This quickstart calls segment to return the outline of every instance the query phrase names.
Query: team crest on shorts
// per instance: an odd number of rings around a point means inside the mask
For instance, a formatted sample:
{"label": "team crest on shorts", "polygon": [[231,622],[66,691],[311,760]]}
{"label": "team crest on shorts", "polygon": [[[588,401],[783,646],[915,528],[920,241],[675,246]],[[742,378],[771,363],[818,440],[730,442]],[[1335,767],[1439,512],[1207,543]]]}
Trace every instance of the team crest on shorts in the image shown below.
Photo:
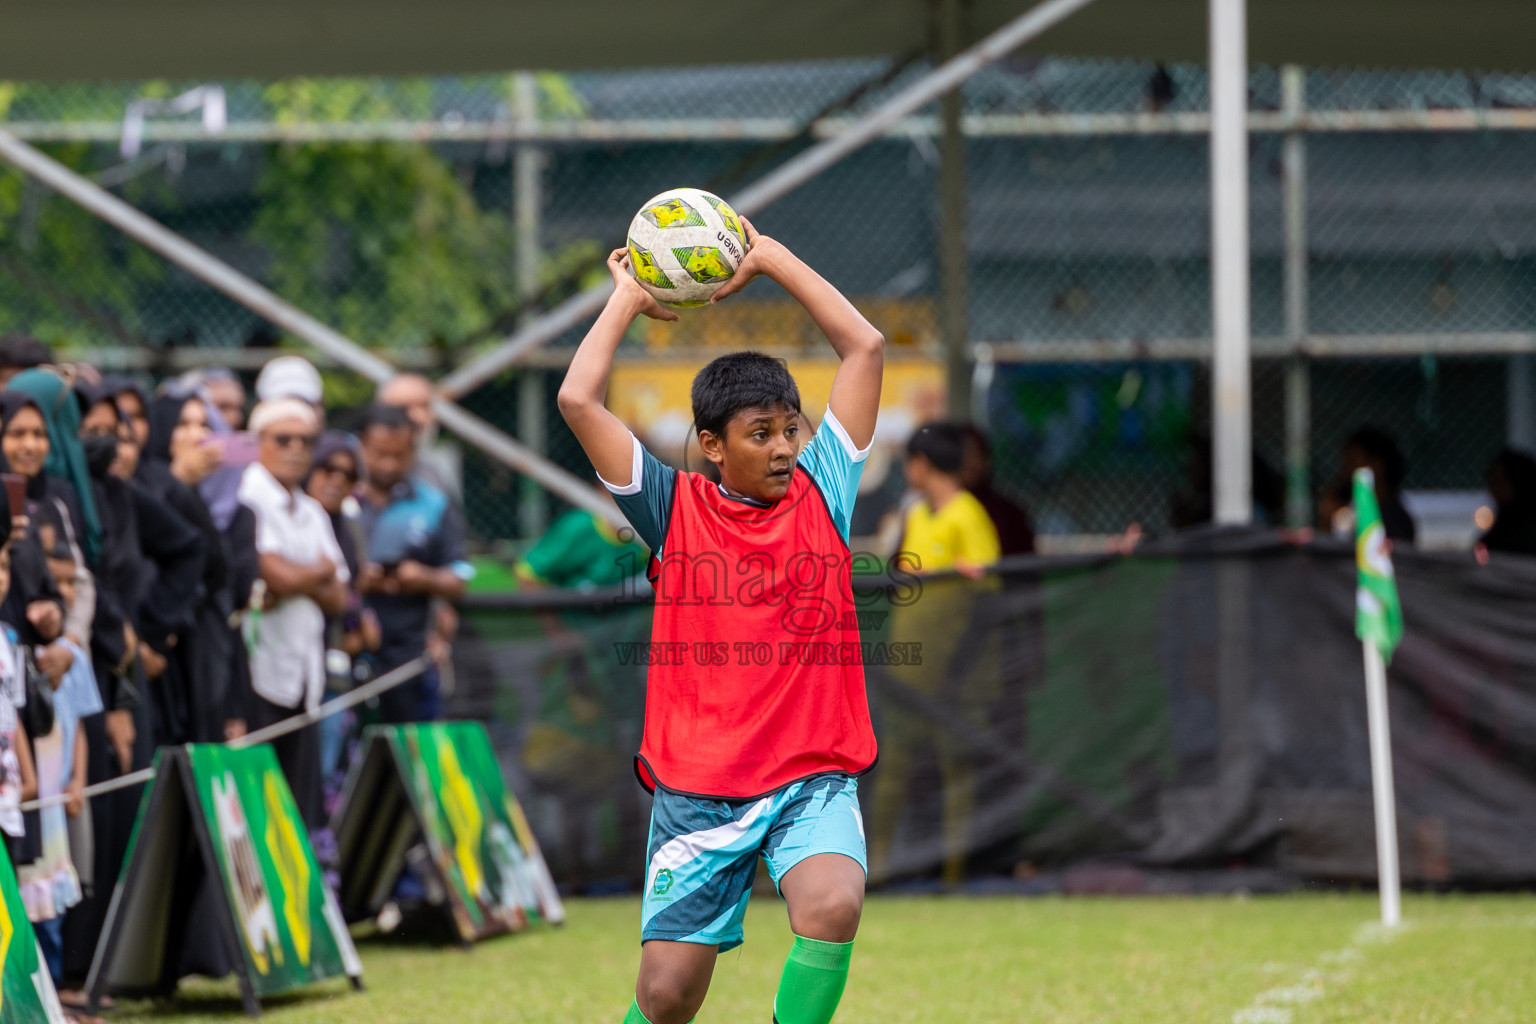
{"label": "team crest on shorts", "polygon": [[674,880],[672,870],[663,868],[658,871],[653,886],[653,896],[663,896],[667,894],[672,886]]}

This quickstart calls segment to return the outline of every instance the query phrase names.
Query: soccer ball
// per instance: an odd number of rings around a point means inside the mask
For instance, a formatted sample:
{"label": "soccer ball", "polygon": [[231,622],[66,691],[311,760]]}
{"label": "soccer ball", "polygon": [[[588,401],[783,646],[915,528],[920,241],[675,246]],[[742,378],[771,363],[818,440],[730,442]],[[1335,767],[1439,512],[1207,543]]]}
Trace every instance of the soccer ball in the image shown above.
{"label": "soccer ball", "polygon": [[693,188],[678,188],[661,193],[645,203],[630,223],[627,242],[631,265],[638,283],[663,304],[685,308],[705,305],[716,290],[732,277],[748,249],[747,235],[738,215],[725,201],[707,191]]}

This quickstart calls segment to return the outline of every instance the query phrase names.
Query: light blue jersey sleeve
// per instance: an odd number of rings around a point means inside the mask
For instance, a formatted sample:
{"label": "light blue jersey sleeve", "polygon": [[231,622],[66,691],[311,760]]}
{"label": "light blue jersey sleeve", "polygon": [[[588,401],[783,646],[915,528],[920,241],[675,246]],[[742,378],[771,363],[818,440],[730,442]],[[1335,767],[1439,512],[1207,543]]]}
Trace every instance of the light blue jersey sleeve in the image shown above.
{"label": "light blue jersey sleeve", "polygon": [[851,515],[869,448],[858,449],[829,407],[818,430],[799,455],[798,464],[808,472],[826,499],[835,524],[846,542],[849,538]]}
{"label": "light blue jersey sleeve", "polygon": [[676,472],[645,449],[638,439],[631,435],[632,447],[631,481],[621,487],[599,477],[643,543],[659,558],[670,519]]}
{"label": "light blue jersey sleeve", "polygon": [[64,762],[63,784],[67,786],[72,780],[74,761],[74,746],[80,720],[104,710],[89,656],[70,640],[62,640],[74,657],[73,663],[53,696],[56,720],[62,731]]}

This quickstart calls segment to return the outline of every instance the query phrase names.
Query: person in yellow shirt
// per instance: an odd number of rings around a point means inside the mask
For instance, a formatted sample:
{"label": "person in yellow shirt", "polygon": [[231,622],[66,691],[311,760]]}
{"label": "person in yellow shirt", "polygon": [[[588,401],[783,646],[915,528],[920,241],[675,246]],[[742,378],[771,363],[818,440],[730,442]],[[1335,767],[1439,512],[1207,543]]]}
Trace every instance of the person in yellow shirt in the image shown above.
{"label": "person in yellow shirt", "polygon": [[[920,643],[921,664],[887,667],[888,678],[919,699],[940,702],[957,717],[971,720],[986,705],[976,687],[996,683],[997,665],[986,653],[967,647],[967,629],[974,616],[979,581],[1000,557],[999,536],[982,503],[962,485],[961,470],[967,440],[962,427],[940,423],[919,427],[907,444],[906,476],[918,497],[906,514],[902,539],[892,567],[924,578],[920,596],[912,604],[892,609],[892,639]],[[893,864],[894,843],[915,757],[922,744],[931,743],[938,757],[942,787],[942,842],[943,882],[954,887],[963,881],[977,775],[968,751],[969,740],[911,709],[888,704],[882,719],[880,771],[876,774],[871,811],[870,876],[882,882],[932,857],[915,850],[911,863]]]}
{"label": "person in yellow shirt", "polygon": [[909,484],[920,497],[907,511],[902,543],[897,557],[908,571],[926,575],[951,569],[975,576],[1000,558],[1000,541],[995,527],[981,502],[962,485],[961,470],[967,441],[963,428],[949,424],[930,424],[919,428],[908,442],[906,472]]}

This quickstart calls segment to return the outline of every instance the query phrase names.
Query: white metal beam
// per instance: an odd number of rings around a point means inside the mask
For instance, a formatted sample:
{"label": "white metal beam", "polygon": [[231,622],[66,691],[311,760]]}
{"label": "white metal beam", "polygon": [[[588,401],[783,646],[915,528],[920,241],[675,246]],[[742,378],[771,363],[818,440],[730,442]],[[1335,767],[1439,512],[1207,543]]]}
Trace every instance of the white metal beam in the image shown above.
{"label": "white metal beam", "polygon": [[[1306,139],[1300,131],[1285,134],[1282,152],[1282,195],[1284,238],[1283,280],[1285,331],[1286,339],[1299,348],[1309,329],[1309,268],[1307,230]],[[1285,433],[1286,523],[1293,528],[1310,526],[1313,518],[1310,477],[1311,433],[1310,369],[1307,358],[1299,352],[1287,361],[1285,376]],[[1292,116],[1305,108],[1305,70],[1289,64],[1281,70],[1282,110]]]}
{"label": "white metal beam", "polygon": [[[962,129],[964,92],[958,88],[945,94],[940,101],[941,119],[939,185],[940,326],[946,352],[946,386],[948,417],[958,422],[971,420],[971,368],[969,364],[969,276],[970,264],[967,225],[968,203],[966,138]],[[935,0],[939,56],[946,60],[958,54],[964,37],[964,19],[961,0]]]}
{"label": "white metal beam", "polygon": [[[191,144],[350,142],[599,144],[613,142],[779,142],[807,133],[816,140],[842,136],[858,123],[856,118],[838,114],[817,120],[809,128],[788,117],[744,118],[604,119],[544,120],[529,124],[520,121],[232,122],[215,136],[198,124],[154,121],[144,127],[144,141]],[[1305,110],[1291,115],[1283,110],[1254,110],[1247,113],[1248,131],[1259,135],[1298,131],[1309,134],[1404,132],[1536,131],[1536,108],[1465,108]],[[1055,137],[1205,135],[1210,131],[1210,115],[1203,111],[1078,113],[1025,112],[963,115],[960,126],[967,137]],[[120,121],[11,121],[4,125],[14,136],[32,142],[119,142],[123,133]],[[882,138],[905,140],[915,135],[939,136],[943,119],[918,114],[902,118],[883,129]]]}
{"label": "white metal beam", "polygon": [[1246,525],[1252,518],[1251,459],[1250,299],[1247,107],[1246,0],[1209,0],[1211,125],[1210,143],[1212,328],[1213,344],[1212,401],[1212,452],[1214,522],[1226,525]]}

